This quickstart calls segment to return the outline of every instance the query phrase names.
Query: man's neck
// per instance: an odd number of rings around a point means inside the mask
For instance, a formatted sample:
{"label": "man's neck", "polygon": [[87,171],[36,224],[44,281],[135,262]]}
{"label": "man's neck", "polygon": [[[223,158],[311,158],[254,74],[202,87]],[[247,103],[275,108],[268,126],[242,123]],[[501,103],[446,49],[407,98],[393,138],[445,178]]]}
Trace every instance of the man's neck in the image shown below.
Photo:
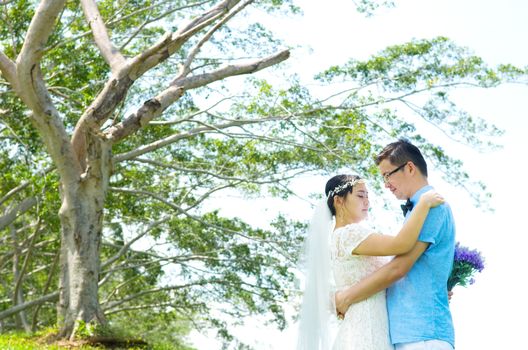
{"label": "man's neck", "polygon": [[418,191],[424,187],[429,185],[427,179],[420,178],[420,179],[414,182],[411,188],[410,194],[409,198],[412,198]]}

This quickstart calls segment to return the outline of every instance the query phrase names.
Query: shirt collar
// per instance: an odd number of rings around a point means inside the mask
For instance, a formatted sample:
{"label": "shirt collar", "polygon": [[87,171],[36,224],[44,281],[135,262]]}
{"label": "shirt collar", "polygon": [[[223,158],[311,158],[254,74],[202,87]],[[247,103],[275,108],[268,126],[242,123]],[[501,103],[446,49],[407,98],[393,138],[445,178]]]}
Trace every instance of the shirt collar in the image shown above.
{"label": "shirt collar", "polygon": [[433,189],[434,188],[430,185],[427,185],[423,187],[416,192],[415,193],[410,199],[410,200],[415,206],[421,196],[421,195],[429,190]]}

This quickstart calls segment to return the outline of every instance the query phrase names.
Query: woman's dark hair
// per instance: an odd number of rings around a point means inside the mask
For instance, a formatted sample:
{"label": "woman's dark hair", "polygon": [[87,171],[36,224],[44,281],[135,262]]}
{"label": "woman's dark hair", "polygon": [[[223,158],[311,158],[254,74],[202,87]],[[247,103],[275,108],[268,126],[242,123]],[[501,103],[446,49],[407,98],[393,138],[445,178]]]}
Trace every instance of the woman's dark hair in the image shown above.
{"label": "woman's dark hair", "polygon": [[325,188],[325,194],[327,198],[327,204],[332,214],[332,215],[336,215],[336,210],[334,204],[334,196],[345,196],[353,191],[353,185],[347,186],[345,184],[361,179],[358,175],[336,175],[327,181]]}
{"label": "woman's dark hair", "polygon": [[399,139],[398,141],[388,144],[381,152],[376,159],[376,164],[379,165],[384,159],[388,159],[391,164],[399,166],[411,160],[415,165],[426,178],[428,175],[427,168],[427,164],[423,156],[418,148],[405,139]]}

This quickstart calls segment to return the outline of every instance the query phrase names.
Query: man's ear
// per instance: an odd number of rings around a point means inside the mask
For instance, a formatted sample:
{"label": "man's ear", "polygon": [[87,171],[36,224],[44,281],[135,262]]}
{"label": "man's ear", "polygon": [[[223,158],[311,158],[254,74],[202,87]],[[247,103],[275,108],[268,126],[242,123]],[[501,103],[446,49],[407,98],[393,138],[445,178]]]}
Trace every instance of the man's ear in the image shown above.
{"label": "man's ear", "polygon": [[417,169],[416,165],[411,161],[408,161],[409,171],[411,175],[414,175],[416,173]]}

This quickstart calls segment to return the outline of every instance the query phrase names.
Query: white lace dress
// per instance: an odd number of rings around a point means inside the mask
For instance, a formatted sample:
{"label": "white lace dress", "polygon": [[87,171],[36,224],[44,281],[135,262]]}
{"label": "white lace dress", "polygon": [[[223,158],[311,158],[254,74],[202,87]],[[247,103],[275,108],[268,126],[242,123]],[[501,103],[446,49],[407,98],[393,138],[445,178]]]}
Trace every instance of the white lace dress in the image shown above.
{"label": "white lace dress", "polygon": [[[382,291],[361,302],[351,305],[339,327],[333,347],[334,350],[393,350],[389,337],[388,320],[385,295],[385,291]],[[337,290],[341,289],[354,284],[375,271],[389,260],[385,257],[352,255],[352,251],[373,231],[358,224],[351,224],[337,229],[332,233],[331,242],[331,250],[332,268]]]}

